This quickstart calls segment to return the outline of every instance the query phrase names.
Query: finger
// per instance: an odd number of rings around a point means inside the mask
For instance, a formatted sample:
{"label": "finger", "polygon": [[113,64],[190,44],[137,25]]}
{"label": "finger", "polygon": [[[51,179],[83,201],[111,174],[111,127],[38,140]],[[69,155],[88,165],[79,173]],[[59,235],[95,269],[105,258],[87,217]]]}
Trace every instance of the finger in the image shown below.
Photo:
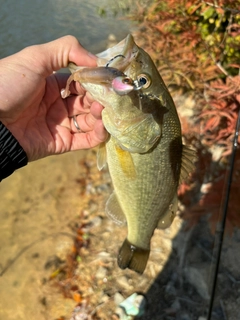
{"label": "finger", "polygon": [[101,104],[96,101],[94,101],[91,105],[90,110],[91,114],[97,119],[101,119],[102,117],[102,112],[104,108]]}
{"label": "finger", "polygon": [[66,36],[55,40],[43,45],[43,50],[49,54],[50,51],[51,69],[54,70],[58,70],[67,66],[70,61],[75,63],[76,65],[83,66],[96,66],[96,57],[85,49],[74,36]]}
{"label": "finger", "polygon": [[84,97],[82,96],[71,96],[66,99],[65,100],[66,105],[68,112],[68,116],[71,117],[75,115],[85,113],[89,113],[90,111],[91,105],[84,102]]}
{"label": "finger", "polygon": [[101,120],[97,120],[94,126],[94,130],[90,131],[90,132],[78,134],[74,134],[72,140],[72,145],[71,150],[75,150],[92,148],[107,140],[108,136],[108,134],[104,127],[102,122]]}
{"label": "finger", "polygon": [[90,113],[97,119],[101,119],[101,115],[103,108],[103,106],[96,101],[92,102],[85,96],[69,96],[65,101],[67,108],[69,117],[71,117],[77,114],[86,113],[92,112]]}
{"label": "finger", "polygon": [[71,127],[71,131],[77,133],[84,133],[89,132],[93,130],[96,122],[97,121],[95,117],[90,113],[84,113],[82,114],[74,115],[71,119],[71,124],[70,122]]}

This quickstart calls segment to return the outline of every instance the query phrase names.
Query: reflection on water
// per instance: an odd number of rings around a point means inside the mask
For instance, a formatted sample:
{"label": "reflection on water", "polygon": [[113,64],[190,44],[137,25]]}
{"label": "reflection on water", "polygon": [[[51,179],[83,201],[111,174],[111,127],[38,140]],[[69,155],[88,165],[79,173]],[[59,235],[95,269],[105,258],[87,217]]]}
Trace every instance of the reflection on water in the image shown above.
{"label": "reflection on water", "polygon": [[0,43],[0,58],[16,52],[29,45],[47,42],[59,37],[69,34],[76,36],[79,40],[89,51],[96,52],[103,50],[106,46],[106,39],[111,32],[120,40],[129,33],[130,23],[109,15],[103,18],[98,15],[97,10],[98,6],[106,6],[109,0],[103,0],[99,1],[91,0],[86,1],[80,0],[70,0],[66,1],[62,0],[23,0],[19,1],[11,0],[6,1],[0,0],[1,9],[0,12],[0,26],[1,30]]}

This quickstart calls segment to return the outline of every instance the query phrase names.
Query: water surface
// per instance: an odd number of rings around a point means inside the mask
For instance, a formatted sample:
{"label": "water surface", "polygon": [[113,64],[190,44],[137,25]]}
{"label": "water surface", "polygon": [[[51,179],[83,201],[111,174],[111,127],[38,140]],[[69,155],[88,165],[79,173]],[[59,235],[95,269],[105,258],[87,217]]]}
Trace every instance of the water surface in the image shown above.
{"label": "water surface", "polygon": [[75,35],[84,47],[95,53],[105,49],[107,43],[107,39],[110,33],[115,35],[118,41],[125,37],[129,32],[130,26],[130,22],[117,18],[110,14],[110,9],[108,15],[102,18],[98,13],[98,7],[105,7],[112,1],[104,0],[97,1],[93,0],[84,1],[82,0],[23,0],[19,1],[13,0],[0,0],[0,27],[1,31],[0,38],[0,59],[18,51],[27,46],[46,42],[68,34]]}

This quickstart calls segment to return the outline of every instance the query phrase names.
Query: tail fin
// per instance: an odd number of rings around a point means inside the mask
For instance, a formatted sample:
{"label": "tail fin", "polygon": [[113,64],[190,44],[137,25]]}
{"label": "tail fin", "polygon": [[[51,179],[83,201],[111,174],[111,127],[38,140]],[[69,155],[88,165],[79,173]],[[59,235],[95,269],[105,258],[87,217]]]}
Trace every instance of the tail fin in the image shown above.
{"label": "tail fin", "polygon": [[121,269],[129,268],[130,269],[141,274],[144,272],[148,259],[150,251],[150,250],[143,249],[135,246],[130,243],[126,238],[119,251],[118,260],[118,264]]}

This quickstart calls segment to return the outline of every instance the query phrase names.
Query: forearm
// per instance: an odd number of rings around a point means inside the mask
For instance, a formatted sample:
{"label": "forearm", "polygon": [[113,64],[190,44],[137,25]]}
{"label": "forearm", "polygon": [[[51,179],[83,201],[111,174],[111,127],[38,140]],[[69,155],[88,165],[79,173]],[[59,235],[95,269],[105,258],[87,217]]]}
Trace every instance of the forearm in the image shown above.
{"label": "forearm", "polygon": [[7,128],[0,121],[0,181],[5,178],[12,174],[14,171],[26,165],[27,165],[28,161],[27,155],[21,146],[15,138]]}

